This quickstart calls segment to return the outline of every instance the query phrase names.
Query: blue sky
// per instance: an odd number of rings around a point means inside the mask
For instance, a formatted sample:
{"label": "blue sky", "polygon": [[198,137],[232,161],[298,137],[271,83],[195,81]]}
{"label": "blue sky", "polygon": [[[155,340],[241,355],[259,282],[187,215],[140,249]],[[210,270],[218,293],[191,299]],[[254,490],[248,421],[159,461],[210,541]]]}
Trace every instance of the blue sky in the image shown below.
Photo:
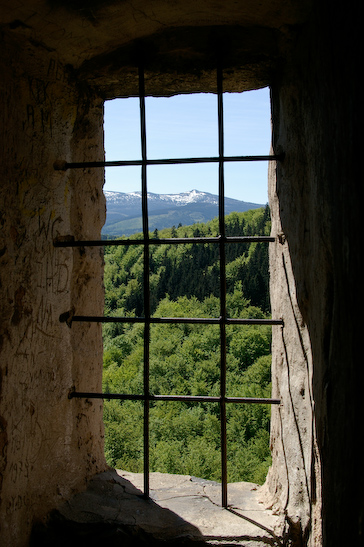
{"label": "blue sky", "polygon": [[[218,155],[217,126],[217,94],[186,94],[167,98],[146,97],[147,150],[147,158],[152,159],[176,158]],[[242,93],[224,93],[224,137],[225,155],[269,155],[271,135],[269,88]],[[104,122],[106,160],[132,160],[141,158],[140,139],[139,102],[137,98],[106,100]],[[147,177],[148,191],[156,193],[179,193],[195,189],[217,194],[218,186],[218,164],[190,164],[169,166],[148,166]],[[225,196],[264,205],[267,201],[267,182],[268,162],[225,163]],[[122,192],[140,191],[140,167],[111,167],[106,169],[104,189]]]}

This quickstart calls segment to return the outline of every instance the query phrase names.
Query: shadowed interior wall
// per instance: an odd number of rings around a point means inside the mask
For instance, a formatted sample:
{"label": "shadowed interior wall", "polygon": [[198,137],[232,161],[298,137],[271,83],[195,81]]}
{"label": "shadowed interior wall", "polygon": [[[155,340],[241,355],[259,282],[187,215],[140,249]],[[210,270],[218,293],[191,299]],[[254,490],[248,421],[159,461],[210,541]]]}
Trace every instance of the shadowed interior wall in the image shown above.
{"label": "shadowed interior wall", "polygon": [[363,201],[363,185],[359,159],[361,107],[356,75],[358,24],[360,14],[336,7],[326,11],[323,5],[317,5],[310,22],[299,31],[287,54],[285,62],[272,83],[274,141],[275,150],[284,150],[286,158],[271,175],[270,192],[274,230],[282,236],[271,252],[271,279],[273,314],[282,314],[286,326],[273,337],[273,392],[282,398],[283,406],[272,410],[273,467],[268,478],[271,493],[285,513],[294,536],[301,536],[304,544],[317,545],[322,510],[323,545],[354,545],[363,538],[363,502],[358,499],[363,483],[358,442],[363,433],[361,414],[363,368],[359,365],[361,330],[358,311],[363,301],[360,260],[362,246],[360,223],[360,211]]}
{"label": "shadowed interior wall", "polygon": [[70,330],[58,317],[73,307],[80,311],[103,313],[102,264],[100,251],[59,249],[53,248],[53,239],[59,235],[73,235],[80,237],[99,237],[105,209],[102,191],[103,172],[67,174],[53,169],[53,162],[58,159],[72,159],[102,158],[102,102],[86,95],[69,82],[69,75],[55,55],[42,48],[3,36],[1,42],[1,105],[2,129],[1,186],[1,332],[1,417],[0,444],[1,466],[1,504],[0,521],[2,545],[26,545],[33,520],[42,517],[60,501],[82,487],[91,475],[104,469],[102,411],[100,402],[69,402],[67,395],[72,386],[97,390],[101,388],[102,346],[100,327],[96,325],[74,326]]}

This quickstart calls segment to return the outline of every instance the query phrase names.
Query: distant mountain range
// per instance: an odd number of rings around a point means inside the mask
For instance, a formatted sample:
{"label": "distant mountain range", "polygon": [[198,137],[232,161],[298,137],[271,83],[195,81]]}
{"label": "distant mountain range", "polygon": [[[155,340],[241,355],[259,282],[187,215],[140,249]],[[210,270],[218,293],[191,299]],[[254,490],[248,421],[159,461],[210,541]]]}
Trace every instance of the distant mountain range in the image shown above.
{"label": "distant mountain range", "polygon": [[[149,231],[153,231],[180,225],[190,225],[200,222],[207,222],[218,215],[218,196],[208,193],[195,190],[178,194],[160,194],[148,193],[148,205]],[[107,210],[106,221],[101,234],[115,237],[128,236],[142,231],[141,192],[122,193],[122,192],[105,191]],[[265,206],[261,204],[251,203],[225,197],[225,215],[234,211],[241,212]]]}

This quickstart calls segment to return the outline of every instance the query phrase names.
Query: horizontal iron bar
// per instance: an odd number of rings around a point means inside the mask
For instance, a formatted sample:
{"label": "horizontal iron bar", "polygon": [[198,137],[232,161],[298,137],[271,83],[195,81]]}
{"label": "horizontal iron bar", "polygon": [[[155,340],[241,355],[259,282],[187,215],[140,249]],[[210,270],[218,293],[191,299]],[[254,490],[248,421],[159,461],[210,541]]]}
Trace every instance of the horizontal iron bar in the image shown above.
{"label": "horizontal iron bar", "polygon": [[183,244],[197,244],[220,243],[222,239],[226,243],[243,243],[266,242],[275,242],[275,237],[269,236],[230,236],[226,237],[218,236],[216,237],[177,238],[139,239],[135,239],[99,240],[74,240],[67,238],[56,238],[53,243],[54,247],[74,247],[97,246],[116,246],[139,245],[166,245],[170,244],[174,245]]}
{"label": "horizontal iron bar", "polygon": [[[163,317],[159,318],[153,317],[147,319],[150,324],[222,324],[231,325],[235,324],[248,325],[282,325],[284,324],[282,319],[264,319],[248,318],[244,319],[240,318],[207,318]],[[67,314],[61,314],[61,322],[71,322],[75,321],[80,322],[121,323],[145,323],[147,320],[143,317],[127,317],[93,316],[76,315],[67,317]]]}
{"label": "horizontal iron bar", "polygon": [[154,165],[192,164],[203,163],[236,162],[265,161],[282,161],[284,158],[284,154],[279,154],[277,155],[267,155],[245,156],[200,157],[165,159],[127,160],[105,161],[77,162],[56,161],[54,164],[54,169],[64,171],[68,169],[93,168],[104,167],[118,167],[131,166]]}
{"label": "horizontal iron bar", "polygon": [[280,400],[272,398],[261,398],[239,397],[200,396],[180,395],[155,395],[151,394],[147,395],[131,394],[125,394],[81,392],[73,391],[69,393],[69,399],[76,398],[90,398],[107,399],[130,400],[134,400],[165,401],[196,402],[208,402],[219,403],[223,401],[227,403],[267,404],[280,404]]}

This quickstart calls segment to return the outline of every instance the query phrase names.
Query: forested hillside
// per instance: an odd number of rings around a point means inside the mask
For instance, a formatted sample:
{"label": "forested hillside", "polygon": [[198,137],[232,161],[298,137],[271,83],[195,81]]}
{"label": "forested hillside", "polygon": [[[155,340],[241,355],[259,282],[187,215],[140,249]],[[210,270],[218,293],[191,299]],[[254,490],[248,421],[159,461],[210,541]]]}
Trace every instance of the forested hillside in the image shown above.
{"label": "forested hillside", "polygon": [[[218,405],[208,403],[153,402],[151,406],[151,471],[188,474],[214,480],[220,480],[220,430]],[[150,248],[150,279],[153,314],[157,317],[219,317],[219,283],[218,245],[189,243],[185,245],[155,245]],[[156,324],[151,326],[150,349],[151,393],[158,394],[219,395],[219,325]],[[269,406],[265,405],[228,404],[228,480],[263,482],[270,462],[269,443]],[[229,317],[269,318],[268,273],[268,244],[244,244],[230,243],[226,248],[227,308]],[[227,325],[227,396],[270,397],[270,360],[271,327],[253,326]],[[143,325],[114,323],[104,325],[104,391],[111,392],[141,394],[143,383]],[[119,316],[143,316],[143,252],[141,246],[106,247],[105,256],[105,314]],[[141,402],[121,401],[105,401],[104,414],[106,455],[109,465],[132,471],[142,471],[143,461],[142,444],[143,410]],[[240,213],[232,213],[226,217],[226,235],[267,235],[270,231],[269,209],[267,207]],[[153,233],[153,237],[192,237],[217,235],[218,223],[216,219],[204,224],[176,227]]]}

